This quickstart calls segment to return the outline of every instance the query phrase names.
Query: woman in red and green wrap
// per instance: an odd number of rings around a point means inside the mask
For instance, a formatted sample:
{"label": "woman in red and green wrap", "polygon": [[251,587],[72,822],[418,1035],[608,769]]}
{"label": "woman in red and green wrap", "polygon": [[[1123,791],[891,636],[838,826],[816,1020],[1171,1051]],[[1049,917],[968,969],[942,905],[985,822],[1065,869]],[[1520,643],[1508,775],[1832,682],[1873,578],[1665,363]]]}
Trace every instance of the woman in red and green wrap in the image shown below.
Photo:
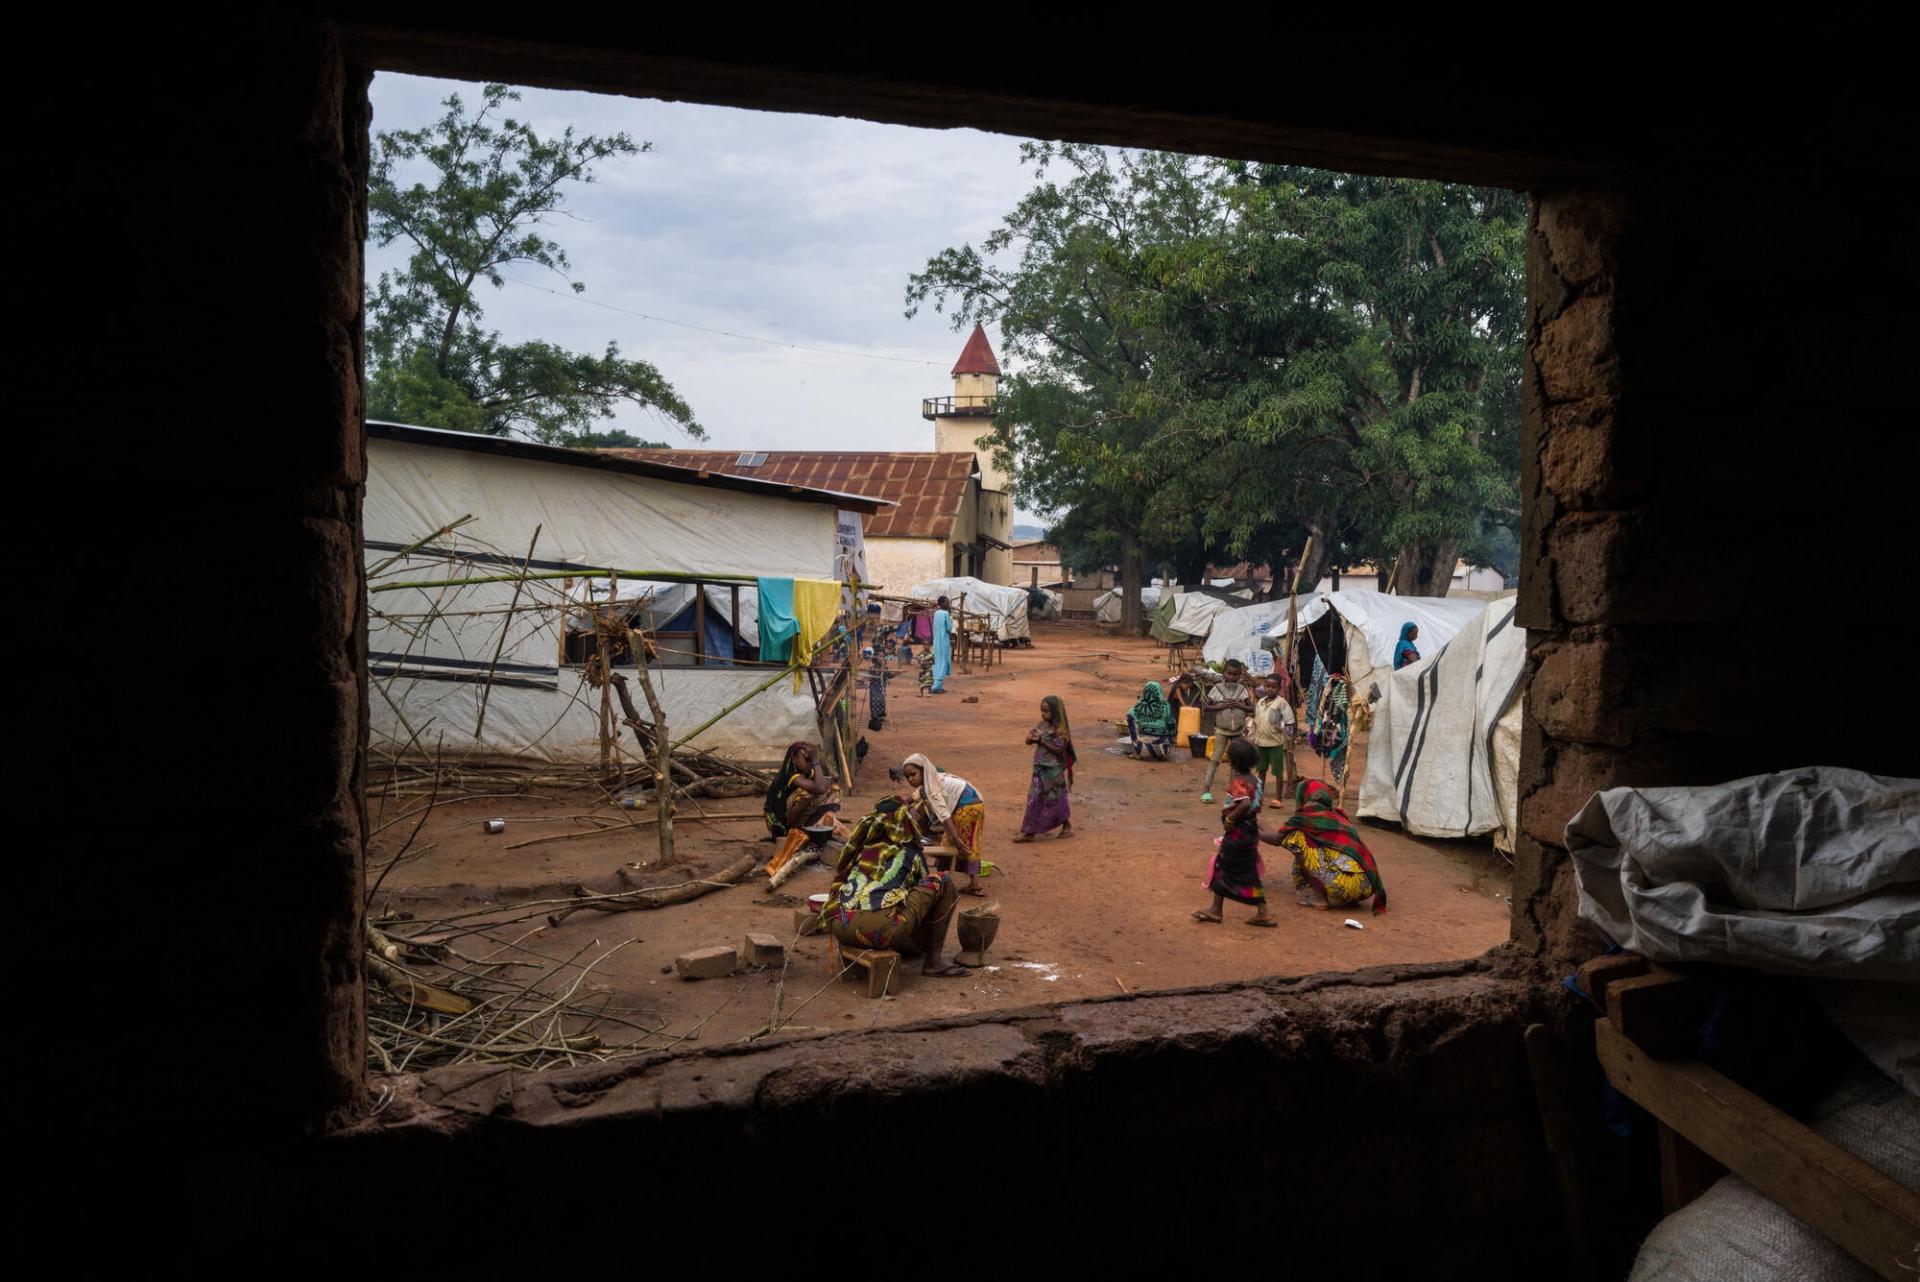
{"label": "woman in red and green wrap", "polygon": [[1371,896],[1375,915],[1386,911],[1387,895],[1372,854],[1345,813],[1336,807],[1337,793],[1323,781],[1310,779],[1301,781],[1295,790],[1296,812],[1274,835],[1262,834],[1261,840],[1287,849],[1293,853],[1293,879],[1300,903],[1317,908],[1345,907]]}

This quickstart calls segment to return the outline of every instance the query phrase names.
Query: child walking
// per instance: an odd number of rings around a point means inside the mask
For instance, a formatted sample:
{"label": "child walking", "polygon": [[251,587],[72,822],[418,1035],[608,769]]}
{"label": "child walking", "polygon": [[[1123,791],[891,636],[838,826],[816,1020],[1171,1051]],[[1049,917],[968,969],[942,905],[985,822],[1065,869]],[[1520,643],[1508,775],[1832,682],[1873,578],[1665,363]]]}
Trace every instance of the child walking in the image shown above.
{"label": "child walking", "polygon": [[922,651],[917,660],[917,678],[918,684],[917,697],[925,697],[933,692],[934,655],[930,649]]}
{"label": "child walking", "polygon": [[1250,925],[1270,928],[1277,924],[1270,913],[1261,879],[1263,867],[1258,851],[1260,836],[1258,822],[1262,789],[1253,772],[1260,756],[1251,740],[1243,736],[1230,741],[1226,755],[1232,771],[1226,800],[1222,804],[1223,836],[1208,869],[1206,884],[1213,894],[1212,906],[1191,914],[1196,922],[1222,923],[1225,898],[1256,907]]}

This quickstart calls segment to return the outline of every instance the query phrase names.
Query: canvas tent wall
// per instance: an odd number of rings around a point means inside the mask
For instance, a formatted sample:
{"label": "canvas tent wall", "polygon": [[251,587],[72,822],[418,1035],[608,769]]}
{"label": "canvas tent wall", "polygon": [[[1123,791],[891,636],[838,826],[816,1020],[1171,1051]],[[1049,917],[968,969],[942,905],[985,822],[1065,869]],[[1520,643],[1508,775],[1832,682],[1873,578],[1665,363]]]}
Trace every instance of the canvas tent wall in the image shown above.
{"label": "canvas tent wall", "polygon": [[961,595],[965,594],[965,607],[968,613],[985,615],[999,640],[1006,643],[1030,640],[1027,589],[989,583],[977,578],[961,576],[936,579],[916,585],[909,594],[915,598],[933,600],[945,595],[958,609]]}
{"label": "canvas tent wall", "polygon": [[[1122,618],[1122,589],[1114,588],[1101,593],[1095,600],[1095,615],[1097,623],[1108,626],[1118,626]],[[1150,617],[1171,593],[1157,584],[1141,588],[1140,597],[1143,614]]]}
{"label": "canvas tent wall", "polygon": [[1520,685],[1525,663],[1525,633],[1515,623],[1515,602],[1510,596],[1487,605],[1444,644],[1402,671],[1377,673],[1384,695],[1374,711],[1357,814],[1398,822],[1417,835],[1463,837],[1492,833],[1497,847],[1511,852],[1517,817],[1519,743],[1522,712]]}
{"label": "canvas tent wall", "polygon": [[[1315,624],[1330,610],[1337,614],[1344,636],[1344,663],[1353,689],[1364,695],[1375,682],[1385,688],[1385,677],[1393,671],[1393,658],[1402,625],[1412,621],[1420,631],[1415,645],[1424,656],[1443,648],[1463,627],[1480,616],[1488,603],[1475,599],[1405,597],[1368,591],[1352,592],[1343,591],[1316,596],[1310,604],[1303,602],[1297,623],[1304,628]],[[1285,638],[1287,623],[1284,610],[1275,626],[1268,629],[1268,637],[1276,642]]]}
{"label": "canvas tent wall", "polygon": [[1223,612],[1243,606],[1251,601],[1253,593],[1247,589],[1232,591],[1217,587],[1183,590],[1170,598],[1164,597],[1156,609],[1152,631],[1155,639],[1170,644],[1203,640],[1210,635],[1216,618]]}
{"label": "canvas tent wall", "polygon": [[[1263,675],[1274,670],[1274,654],[1264,646],[1267,632],[1277,623],[1284,637],[1290,603],[1285,597],[1277,600],[1226,610],[1215,617],[1202,655],[1209,662],[1223,662],[1230,658],[1239,659],[1254,674]],[[1300,608],[1304,611],[1308,598],[1302,596]]]}
{"label": "canvas tent wall", "polygon": [[[612,570],[647,570],[673,574],[833,578],[839,544],[835,522],[840,509],[874,511],[872,501],[728,477],[703,478],[682,469],[466,434],[370,423],[364,525],[369,581],[369,661],[375,692],[368,709],[375,741],[415,744],[415,752],[538,763],[597,764],[600,750],[600,693],[587,685],[585,663],[569,661],[564,643],[568,619],[585,583]],[[749,762],[776,759],[789,741],[820,734],[811,690],[782,679],[700,735],[693,745]],[[660,667],[657,682],[670,733],[677,738],[766,681],[771,671],[711,653],[705,663]],[[694,586],[633,578],[618,578],[619,600],[635,600],[648,627],[693,616]],[[714,615],[731,635],[731,585],[705,587],[703,650],[718,644]],[[755,636],[757,587],[741,584],[741,639]],[[533,574],[577,573],[572,594],[561,577],[514,583],[524,561]],[[416,588],[395,584],[484,579],[500,581]]]}

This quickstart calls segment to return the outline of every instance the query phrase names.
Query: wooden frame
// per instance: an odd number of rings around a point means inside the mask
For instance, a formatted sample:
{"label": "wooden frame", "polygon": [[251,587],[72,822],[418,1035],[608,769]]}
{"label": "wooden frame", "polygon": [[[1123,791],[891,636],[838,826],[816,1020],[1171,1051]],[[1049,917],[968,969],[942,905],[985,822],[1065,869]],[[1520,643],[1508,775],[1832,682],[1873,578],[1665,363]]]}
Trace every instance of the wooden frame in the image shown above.
{"label": "wooden frame", "polygon": [[1628,953],[1583,965],[1579,978],[1594,1002],[1607,1012],[1595,1027],[1596,1052],[1613,1087],[1651,1113],[1660,1123],[1661,1180],[1666,1209],[1670,1212],[1702,1193],[1725,1169],[1737,1175],[1886,1279],[1912,1279],[1898,1261],[1920,1244],[1920,1196],[1703,1063],[1688,1058],[1693,980]]}

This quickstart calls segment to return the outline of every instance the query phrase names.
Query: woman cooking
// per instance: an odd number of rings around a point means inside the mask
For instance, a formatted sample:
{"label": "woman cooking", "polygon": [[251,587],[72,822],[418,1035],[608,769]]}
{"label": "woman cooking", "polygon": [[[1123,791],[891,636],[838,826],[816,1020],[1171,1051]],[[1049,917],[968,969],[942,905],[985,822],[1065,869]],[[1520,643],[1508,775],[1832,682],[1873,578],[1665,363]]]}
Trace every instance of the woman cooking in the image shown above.
{"label": "woman cooking", "polygon": [[763,817],[772,840],[784,838],[781,848],[768,863],[769,875],[778,871],[808,839],[807,827],[829,824],[839,830],[838,813],[841,805],[836,785],[824,770],[818,749],[807,741],[797,741],[789,747],[763,801]]}
{"label": "woman cooking", "polygon": [[973,786],[963,778],[937,770],[924,755],[916,753],[908,757],[901,767],[903,779],[917,794],[913,803],[920,822],[933,832],[943,833],[954,854],[954,872],[966,872],[970,880],[960,893],[979,896],[985,893],[978,883],[983,862],[980,847],[985,815],[984,802]]}

